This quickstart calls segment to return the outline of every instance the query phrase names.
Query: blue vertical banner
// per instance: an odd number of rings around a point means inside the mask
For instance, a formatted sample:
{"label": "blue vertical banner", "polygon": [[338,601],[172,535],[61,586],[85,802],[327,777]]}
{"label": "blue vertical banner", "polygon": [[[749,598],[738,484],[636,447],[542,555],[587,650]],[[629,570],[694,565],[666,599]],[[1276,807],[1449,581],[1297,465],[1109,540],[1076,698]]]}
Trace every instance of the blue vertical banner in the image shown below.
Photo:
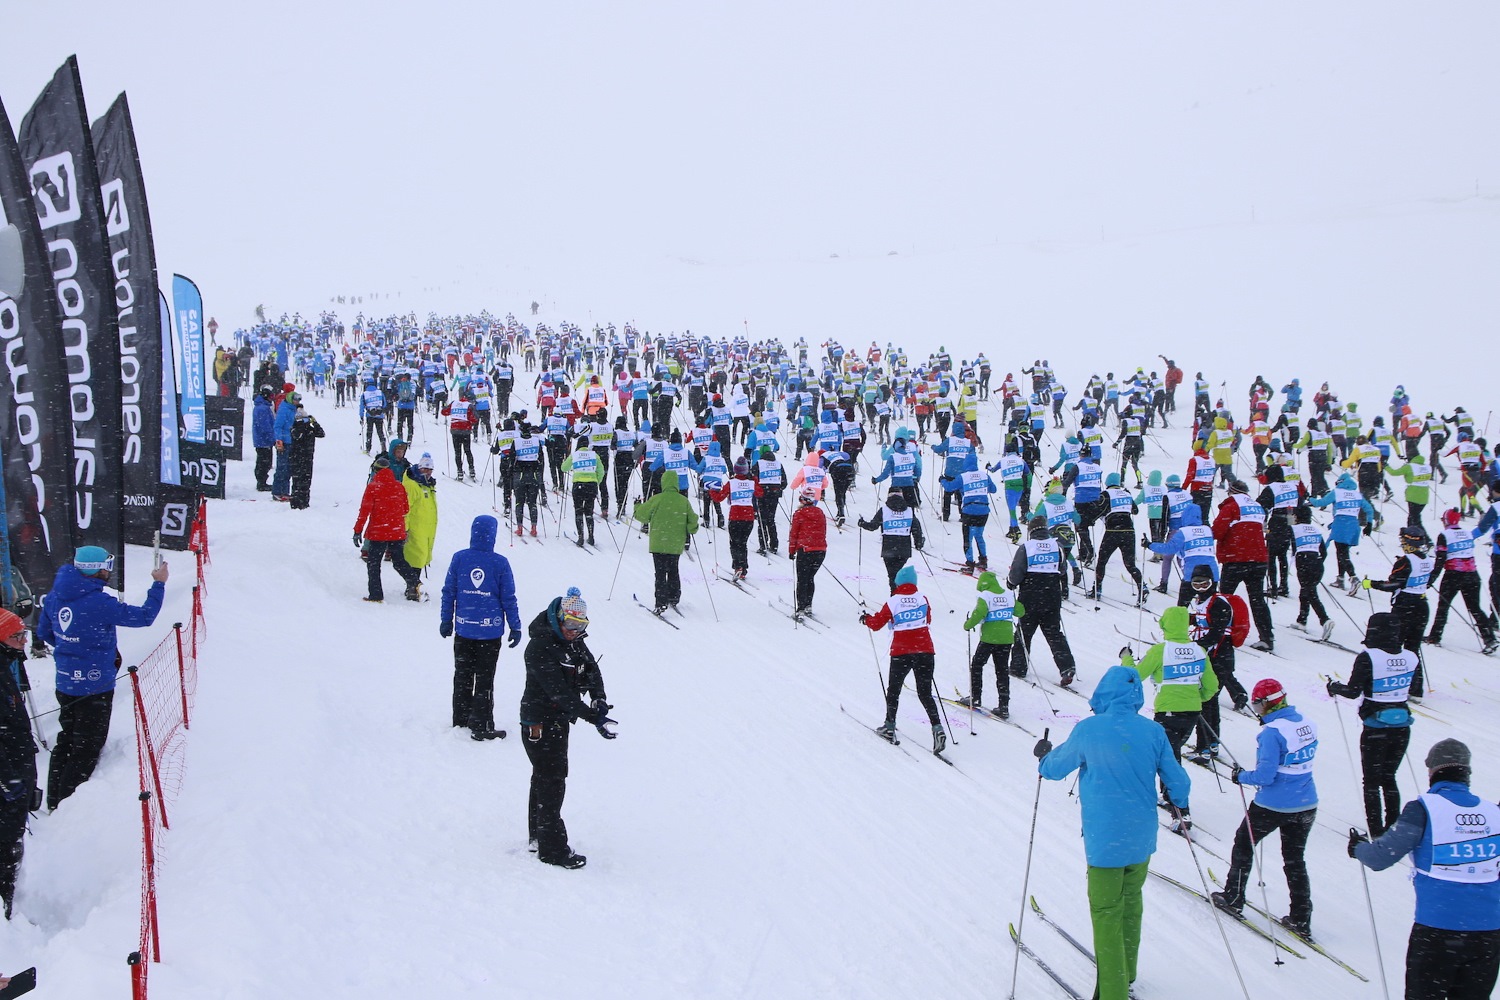
{"label": "blue vertical banner", "polygon": [[165,294],[158,290],[162,357],[161,361],[160,454],[160,483],[180,486],[179,442],[177,389],[177,365],[175,357],[172,316]]}
{"label": "blue vertical banner", "polygon": [[206,367],[202,320],[203,311],[201,294],[195,283],[180,274],[173,274],[173,302],[176,318],[176,327],[182,354],[181,415],[184,441],[197,444],[206,444]]}

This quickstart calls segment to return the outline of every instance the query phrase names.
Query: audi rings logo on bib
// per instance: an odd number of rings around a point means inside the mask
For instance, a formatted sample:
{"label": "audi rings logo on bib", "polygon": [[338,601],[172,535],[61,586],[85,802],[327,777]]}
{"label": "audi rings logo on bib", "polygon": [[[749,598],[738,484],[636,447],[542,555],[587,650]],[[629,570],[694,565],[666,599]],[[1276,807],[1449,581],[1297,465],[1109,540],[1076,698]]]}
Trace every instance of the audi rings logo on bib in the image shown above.
{"label": "audi rings logo on bib", "polygon": [[1487,821],[1486,815],[1481,813],[1458,813],[1455,817],[1455,822],[1457,826],[1465,828],[1472,827],[1487,827]]}
{"label": "audi rings logo on bib", "polygon": [[470,579],[472,584],[476,589],[483,585],[485,578],[485,574],[482,569],[477,567],[470,571]]}
{"label": "audi rings logo on bib", "polygon": [[69,629],[73,618],[73,614],[70,607],[62,607],[58,613],[58,623],[61,630],[65,632]]}

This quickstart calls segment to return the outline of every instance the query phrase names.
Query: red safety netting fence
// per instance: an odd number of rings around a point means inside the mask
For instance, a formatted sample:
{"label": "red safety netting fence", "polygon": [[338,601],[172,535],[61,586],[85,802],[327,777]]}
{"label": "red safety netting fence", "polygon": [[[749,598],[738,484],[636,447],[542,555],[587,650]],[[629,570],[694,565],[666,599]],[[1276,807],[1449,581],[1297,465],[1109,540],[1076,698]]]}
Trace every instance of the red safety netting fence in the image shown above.
{"label": "red safety netting fence", "polygon": [[189,548],[195,553],[196,571],[189,623],[174,623],[171,633],[136,665],[129,667],[136,732],[142,840],[141,898],[138,949],[129,956],[133,1000],[147,1000],[149,963],[160,961],[160,937],[157,918],[156,871],[162,856],[162,833],[170,828],[170,811],[181,789],[185,766],[187,735],[197,684],[198,652],[207,635],[202,598],[206,590],[204,570],[209,561],[206,525],[206,501],[201,501]]}

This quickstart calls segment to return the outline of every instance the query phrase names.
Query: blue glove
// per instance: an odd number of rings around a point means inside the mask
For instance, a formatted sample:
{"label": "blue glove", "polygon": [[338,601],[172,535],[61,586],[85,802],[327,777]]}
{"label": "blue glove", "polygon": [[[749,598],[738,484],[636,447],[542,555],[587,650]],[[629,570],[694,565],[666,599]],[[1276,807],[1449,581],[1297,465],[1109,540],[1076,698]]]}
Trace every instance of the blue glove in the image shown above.
{"label": "blue glove", "polygon": [[509,638],[507,644],[509,647],[513,648],[519,644],[523,634],[518,630],[512,629],[509,634]]}
{"label": "blue glove", "polygon": [[0,785],[0,794],[6,803],[18,801],[29,796],[30,790],[20,778],[9,780]]}
{"label": "blue glove", "polygon": [[446,639],[452,636],[453,632],[453,622],[444,620],[440,624],[439,631],[442,638]]}

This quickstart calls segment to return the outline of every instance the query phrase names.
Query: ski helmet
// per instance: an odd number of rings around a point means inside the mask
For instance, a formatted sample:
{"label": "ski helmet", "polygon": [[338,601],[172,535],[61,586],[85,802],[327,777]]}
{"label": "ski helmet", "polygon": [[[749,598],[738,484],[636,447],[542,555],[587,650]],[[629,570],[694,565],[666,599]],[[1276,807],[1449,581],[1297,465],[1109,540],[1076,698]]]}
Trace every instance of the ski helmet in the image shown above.
{"label": "ski helmet", "polygon": [[1420,526],[1407,526],[1400,529],[1400,542],[1403,553],[1424,554],[1430,545],[1430,539],[1425,530]]}
{"label": "ski helmet", "polygon": [[1252,704],[1260,706],[1261,714],[1265,714],[1286,706],[1286,693],[1278,681],[1271,678],[1266,678],[1257,682],[1252,691],[1251,699]]}

